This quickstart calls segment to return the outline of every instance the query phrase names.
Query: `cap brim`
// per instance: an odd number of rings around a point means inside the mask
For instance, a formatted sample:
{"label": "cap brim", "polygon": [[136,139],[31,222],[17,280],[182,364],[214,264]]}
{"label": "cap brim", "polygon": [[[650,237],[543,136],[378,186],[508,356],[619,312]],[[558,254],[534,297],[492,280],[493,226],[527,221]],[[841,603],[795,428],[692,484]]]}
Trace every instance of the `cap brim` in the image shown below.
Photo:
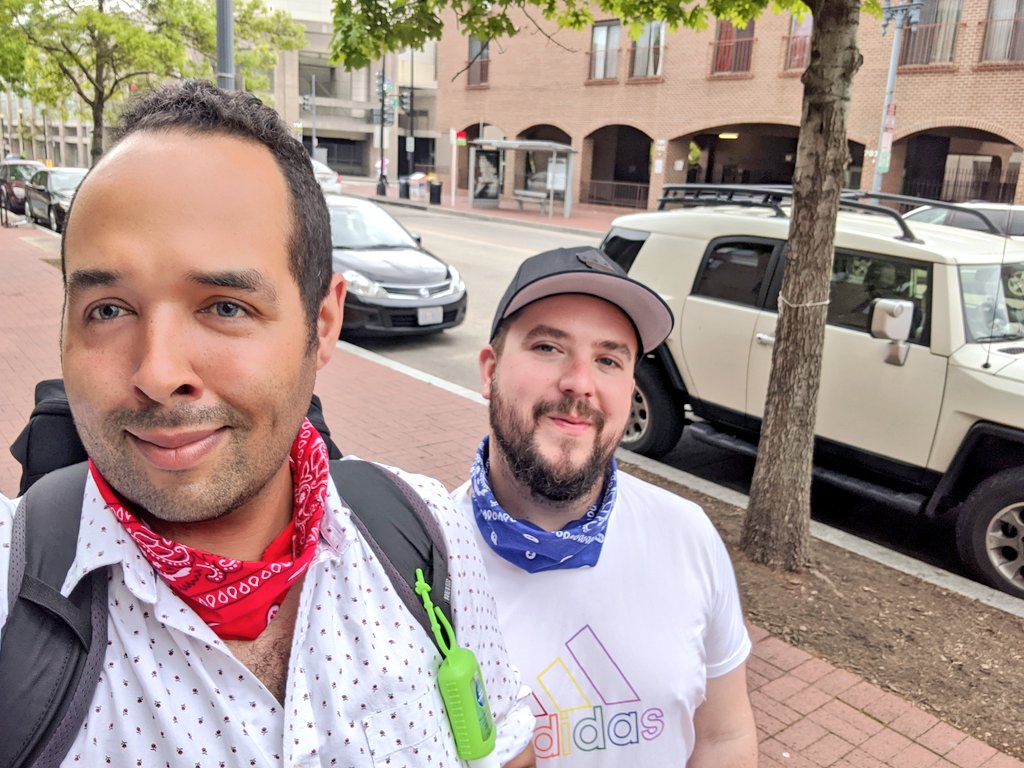
{"label": "cap brim", "polygon": [[543,277],[520,289],[504,311],[502,320],[532,302],[555,295],[572,294],[588,295],[603,299],[618,307],[630,318],[637,330],[644,353],[652,351],[670,334],[673,324],[673,316],[666,303],[650,288],[626,276],[590,270],[579,270]]}

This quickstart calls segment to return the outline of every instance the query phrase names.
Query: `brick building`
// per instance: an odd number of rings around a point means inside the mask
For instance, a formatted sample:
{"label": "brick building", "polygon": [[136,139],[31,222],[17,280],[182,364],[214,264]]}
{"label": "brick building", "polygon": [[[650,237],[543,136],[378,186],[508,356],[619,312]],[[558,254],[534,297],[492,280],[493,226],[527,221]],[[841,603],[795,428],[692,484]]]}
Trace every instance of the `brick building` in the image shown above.
{"label": "brick building", "polygon": [[[465,131],[469,142],[477,138],[539,139],[569,144],[577,153],[573,200],[652,208],[664,183],[691,181],[739,183],[788,183],[794,167],[802,97],[801,75],[809,53],[810,20],[769,12],[742,29],[714,19],[706,31],[667,31],[658,23],[647,25],[635,42],[617,19],[598,19],[591,29],[575,32],[536,25],[523,15],[516,37],[484,43],[461,36],[450,14],[438,50],[437,131]],[[889,171],[883,176],[882,190],[950,200],[985,199],[1024,203],[1024,184],[1017,184],[1024,144],[1024,0],[925,0],[917,27],[903,30],[894,103],[896,107]],[[851,159],[846,185],[870,189],[877,159],[894,24],[883,37],[880,19],[863,14],[858,38],[865,62],[855,78],[848,135]],[[503,155],[504,194],[547,178],[548,154],[520,151]],[[438,172],[450,172],[453,149],[447,141],[437,142]],[[457,147],[459,186],[467,187],[468,148]]]}

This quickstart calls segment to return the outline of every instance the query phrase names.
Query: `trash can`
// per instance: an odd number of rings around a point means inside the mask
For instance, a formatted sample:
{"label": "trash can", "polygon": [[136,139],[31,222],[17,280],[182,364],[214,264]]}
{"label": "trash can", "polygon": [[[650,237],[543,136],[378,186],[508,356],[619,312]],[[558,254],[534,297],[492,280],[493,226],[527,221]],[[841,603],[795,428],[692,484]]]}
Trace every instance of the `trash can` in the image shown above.
{"label": "trash can", "polygon": [[408,177],[399,177],[398,184],[398,197],[401,199],[410,199],[410,187]]}
{"label": "trash can", "polygon": [[438,181],[431,181],[429,185],[429,200],[430,204],[441,205],[442,186],[442,182]]}

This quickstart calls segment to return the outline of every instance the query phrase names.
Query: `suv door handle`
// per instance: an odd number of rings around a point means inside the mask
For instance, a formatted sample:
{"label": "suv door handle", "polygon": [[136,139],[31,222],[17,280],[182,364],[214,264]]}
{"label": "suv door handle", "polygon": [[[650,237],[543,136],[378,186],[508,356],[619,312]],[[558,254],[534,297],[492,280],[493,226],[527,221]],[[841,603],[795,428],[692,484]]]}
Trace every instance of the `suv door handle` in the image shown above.
{"label": "suv door handle", "polygon": [[755,340],[762,345],[773,345],[776,338],[772,335],[764,333],[757,333],[755,336]]}

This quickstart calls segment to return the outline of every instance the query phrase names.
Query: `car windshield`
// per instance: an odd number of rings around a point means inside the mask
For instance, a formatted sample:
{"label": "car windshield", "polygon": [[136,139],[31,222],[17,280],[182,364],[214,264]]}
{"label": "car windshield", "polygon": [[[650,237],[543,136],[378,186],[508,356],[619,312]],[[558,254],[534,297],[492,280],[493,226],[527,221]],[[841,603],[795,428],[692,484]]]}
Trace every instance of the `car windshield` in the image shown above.
{"label": "car windshield", "polygon": [[416,247],[415,241],[389,214],[374,205],[366,206],[330,206],[330,212],[332,244],[334,248],[354,249]]}
{"label": "car windshield", "polygon": [[963,265],[959,267],[960,282],[968,342],[982,342],[1024,338],[1024,262],[997,265]]}
{"label": "car windshield", "polygon": [[40,169],[40,166],[27,164],[14,164],[10,166],[9,175],[9,179],[27,181]]}
{"label": "car windshield", "polygon": [[51,184],[54,191],[69,193],[74,192],[77,188],[86,174],[86,170],[82,169],[73,171],[62,171],[51,173]]}

